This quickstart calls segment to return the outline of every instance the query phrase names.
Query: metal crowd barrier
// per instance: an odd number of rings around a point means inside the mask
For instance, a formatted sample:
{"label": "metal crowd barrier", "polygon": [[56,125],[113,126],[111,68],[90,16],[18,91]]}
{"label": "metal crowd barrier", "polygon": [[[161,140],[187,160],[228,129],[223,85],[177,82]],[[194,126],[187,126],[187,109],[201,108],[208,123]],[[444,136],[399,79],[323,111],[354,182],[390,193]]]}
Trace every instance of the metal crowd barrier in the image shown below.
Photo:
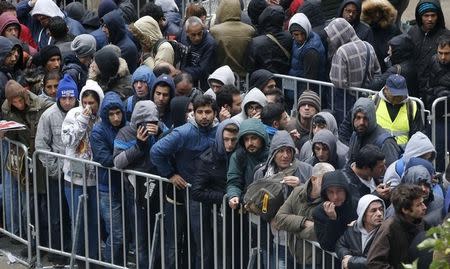
{"label": "metal crowd barrier", "polygon": [[[296,115],[297,111],[297,103],[299,96],[299,92],[302,90],[313,90],[317,92],[321,98],[325,97],[328,98],[329,107],[328,108],[334,111],[338,110],[342,115],[334,115],[345,117],[348,107],[354,104],[347,104],[347,97],[354,96],[356,100],[360,97],[365,97],[373,95],[377,93],[377,91],[362,88],[352,87],[345,89],[336,88],[331,82],[326,82],[279,74],[275,74],[274,77],[281,79],[282,84],[280,88],[284,91],[289,91],[293,92],[293,107],[292,105],[291,115]],[[421,114],[424,125],[427,118],[426,115],[430,113],[425,108],[423,101],[418,98],[410,96],[409,98],[417,102],[421,109]],[[342,92],[342,96],[343,102],[338,106],[335,98],[337,91]]]}
{"label": "metal crowd barrier", "polygon": [[[30,206],[30,182],[29,177],[30,173],[29,166],[30,162],[28,156],[28,150],[26,146],[20,143],[3,137],[0,141],[1,152],[0,150],[1,172],[1,193],[2,191],[1,208],[2,213],[1,215],[3,227],[0,227],[0,232],[10,238],[11,243],[15,244],[19,243],[26,247],[26,260],[18,259],[19,262],[29,267],[32,262],[32,247],[31,243],[32,227],[32,220]],[[18,252],[12,254],[20,255]]]}
{"label": "metal crowd barrier", "polygon": [[432,142],[436,149],[437,155],[434,162],[435,166],[438,171],[445,171],[445,170],[449,163],[449,143],[448,139],[449,125],[448,118],[449,120],[449,101],[448,97],[440,97],[436,99],[432,104],[430,117],[431,123],[431,138]]}
{"label": "metal crowd barrier", "polygon": [[[44,253],[58,257],[63,260],[63,264],[72,266],[76,263],[87,268],[97,265],[113,268],[269,268],[283,268],[282,264],[293,260],[293,266],[288,268],[336,268],[340,265],[335,254],[321,250],[317,243],[306,241],[297,243],[307,245],[312,249],[313,259],[311,265],[305,264],[305,258],[299,263],[290,254],[288,249],[272,241],[274,237],[268,224],[241,209],[231,211],[225,197],[220,204],[196,202],[192,197],[190,185],[184,190],[178,190],[166,179],[155,175],[133,171],[102,167],[97,163],[50,152],[38,150],[33,154],[33,170],[39,169],[39,162],[47,163],[48,159],[57,158],[57,175],[51,173],[46,166],[41,180],[45,181],[47,193],[44,198],[34,195],[36,235],[36,268],[50,268],[50,263],[42,257]],[[109,185],[105,200],[110,201],[118,194],[120,203],[116,207],[110,203],[105,207],[103,203],[105,196],[98,188],[75,185],[64,181],[61,161],[70,161],[85,169],[82,178],[86,179],[88,171],[95,171],[95,185],[98,186],[98,174],[101,169],[106,169]],[[139,184],[135,189],[129,183],[129,179],[144,180],[148,185]],[[120,188],[113,193],[111,183],[118,179]],[[37,173],[33,173],[34,192],[39,179]],[[72,202],[69,212],[64,212],[64,202]],[[78,195],[78,203],[64,196],[70,193],[72,198]],[[113,235],[113,241],[108,248],[107,235]],[[141,203],[138,202],[142,190],[146,199]],[[49,189],[56,186],[56,194]],[[52,224],[45,227],[45,222]],[[169,191],[174,194],[168,196]],[[67,225],[67,218],[71,219]],[[286,232],[280,232],[286,236]]]}

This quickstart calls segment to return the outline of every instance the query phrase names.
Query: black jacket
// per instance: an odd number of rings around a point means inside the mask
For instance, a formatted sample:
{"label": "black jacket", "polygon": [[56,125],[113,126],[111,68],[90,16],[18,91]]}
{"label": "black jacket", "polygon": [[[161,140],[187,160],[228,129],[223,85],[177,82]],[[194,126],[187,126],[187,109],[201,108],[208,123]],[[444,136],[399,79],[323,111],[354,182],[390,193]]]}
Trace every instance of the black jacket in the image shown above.
{"label": "black jacket", "polygon": [[347,184],[345,177],[340,170],[327,173],[323,176],[321,194],[323,201],[329,201],[325,191],[331,186],[340,186],[346,190],[346,200],[340,207],[336,207],[337,219],[332,221],[326,214],[323,207],[323,203],[317,207],[315,209],[313,213],[314,225],[314,229],[319,243],[322,249],[329,251],[334,251],[336,243],[339,238],[345,231],[349,223],[357,219],[356,208],[357,202],[353,198]]}
{"label": "black jacket", "polygon": [[287,74],[290,67],[290,60],[279,46],[266,35],[267,34],[272,34],[275,38],[286,51],[290,53],[292,46],[292,38],[290,34],[282,30],[284,19],[284,12],[281,6],[268,6],[259,17],[259,25],[264,33],[264,34],[253,38],[249,44],[246,53],[247,57],[245,65],[250,74],[257,69],[266,69],[274,73]]}
{"label": "black jacket", "polygon": [[386,71],[379,75],[376,75],[369,86],[369,88],[375,91],[381,90],[384,86],[388,77],[393,74],[399,74],[405,77],[409,92],[409,95],[412,96],[417,97],[417,80],[416,67],[414,63],[414,45],[410,37],[406,34],[402,34],[394,37],[389,40],[388,44],[392,49],[392,54],[389,58],[390,62]]}
{"label": "black jacket", "polygon": [[78,90],[80,93],[82,88],[86,83],[86,82],[88,75],[88,69],[85,65],[81,63],[77,57],[73,54],[70,54],[65,57],[64,62],[64,66],[62,70],[63,75],[64,74],[69,74],[76,83],[78,88]]}
{"label": "black jacket", "polygon": [[[445,27],[445,22],[443,14],[441,8],[439,0],[422,0],[417,4],[416,9],[415,16],[417,24],[410,29],[408,33],[413,41],[415,49],[414,53],[415,55],[415,62],[417,70],[417,75],[419,79],[419,87],[420,95],[423,96],[424,94],[422,91],[426,82],[428,75],[427,66],[430,61],[432,57],[436,52],[437,46],[437,42],[438,38],[444,34],[449,34],[450,32]],[[422,30],[422,22],[421,17],[418,12],[418,7],[424,2],[429,2],[434,4],[439,8],[438,12],[438,20],[436,26],[430,32],[426,33]]]}
{"label": "black jacket", "polygon": [[[431,109],[432,102],[439,97],[446,96],[450,96],[450,64],[444,65],[440,63],[436,54],[432,58],[431,63],[428,67],[429,73],[427,82],[422,92],[421,91],[421,96],[424,101],[426,108]],[[438,115],[442,115],[443,111],[440,111]]]}
{"label": "black jacket", "polygon": [[361,238],[361,233],[355,222],[355,224],[351,227],[349,227],[337,242],[335,251],[337,255],[340,259],[347,255],[353,256],[349,259],[348,266],[349,269],[362,269],[367,268],[367,255],[374,238],[373,237],[368,241],[364,250],[362,249]]}
{"label": "black jacket", "polygon": [[[360,16],[357,16],[356,20],[350,25],[352,25],[357,35],[361,40],[369,42],[370,44],[374,44],[374,38],[371,27],[367,24],[365,22],[361,22],[360,20]],[[338,10],[337,17],[341,17],[342,19],[342,14],[345,7],[347,5],[351,3],[355,5],[356,6],[359,13],[360,15],[361,13],[361,4],[362,6],[361,0],[344,0],[341,4]]]}

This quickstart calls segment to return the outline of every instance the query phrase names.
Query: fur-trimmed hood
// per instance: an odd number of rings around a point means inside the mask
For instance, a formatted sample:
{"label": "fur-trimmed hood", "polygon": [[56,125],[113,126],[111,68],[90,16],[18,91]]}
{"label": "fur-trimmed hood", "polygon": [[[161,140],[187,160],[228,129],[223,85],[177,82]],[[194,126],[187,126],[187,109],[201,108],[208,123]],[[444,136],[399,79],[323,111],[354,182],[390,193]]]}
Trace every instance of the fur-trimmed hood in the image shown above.
{"label": "fur-trimmed hood", "polygon": [[[361,20],[365,22],[371,26],[375,26],[376,25],[381,28],[385,29],[394,24],[396,20],[397,16],[397,11],[393,5],[387,0],[364,0],[362,4]],[[382,15],[378,20],[376,15],[379,11]]]}

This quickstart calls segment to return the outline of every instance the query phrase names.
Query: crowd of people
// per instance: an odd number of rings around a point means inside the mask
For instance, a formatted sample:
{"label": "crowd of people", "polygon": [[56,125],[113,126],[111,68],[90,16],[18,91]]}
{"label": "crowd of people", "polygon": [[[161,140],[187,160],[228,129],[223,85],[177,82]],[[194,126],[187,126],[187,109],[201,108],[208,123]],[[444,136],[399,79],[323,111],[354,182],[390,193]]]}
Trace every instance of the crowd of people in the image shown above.
{"label": "crowd of people", "polygon": [[[164,262],[166,268],[212,268],[216,256],[237,268],[244,268],[251,259],[248,247],[260,246],[257,252],[265,268],[294,268],[294,264],[311,268],[329,260],[313,257],[312,247],[303,244],[302,240],[317,241],[322,249],[336,253],[343,268],[401,268],[419,258],[419,268],[428,268],[432,254],[416,249],[429,228],[441,224],[450,212],[450,193],[444,176],[446,151],[446,106],[441,104],[435,108],[437,143],[431,143],[431,128],[424,117],[423,109],[431,110],[434,99],[450,95],[450,31],[446,29],[444,15],[438,0],[420,0],[415,8],[415,23],[404,24],[400,17],[410,1],[380,0],[251,0],[245,10],[241,0],[221,0],[214,16],[209,17],[201,3],[190,3],[182,13],[180,0],[150,0],[138,12],[129,0],[101,0],[96,11],[85,10],[79,1],[60,6],[51,0],[22,0],[16,4],[0,1],[0,86],[1,118],[24,124],[24,130],[0,131],[0,136],[25,145],[28,156],[14,145],[2,139],[2,171],[3,227],[12,234],[22,234],[19,223],[27,214],[17,209],[29,209],[34,223],[34,204],[26,205],[25,189],[33,180],[26,181],[25,161],[37,150],[60,154],[71,158],[39,153],[32,173],[36,175],[30,201],[36,200],[41,245],[118,265],[128,265],[130,253],[136,253],[135,261],[139,268],[158,267]],[[246,204],[250,185],[263,179],[281,186],[282,205],[260,223]],[[293,89],[283,85],[275,74],[332,82],[335,91],[321,90],[315,85],[297,84],[298,101],[294,99]],[[164,242],[152,242],[159,213],[163,214]],[[161,176],[171,182],[164,184],[144,176],[127,174],[124,169]],[[376,90],[374,95],[356,98],[351,86]],[[214,232],[226,241],[223,252],[213,248]],[[61,255],[49,254],[49,260],[57,263],[68,262]],[[217,220],[226,222],[225,229],[212,229]],[[85,203],[80,212],[85,221],[77,221],[80,199]],[[212,211],[213,205],[219,205],[226,201],[222,212]],[[226,214],[237,217],[223,219]]]}

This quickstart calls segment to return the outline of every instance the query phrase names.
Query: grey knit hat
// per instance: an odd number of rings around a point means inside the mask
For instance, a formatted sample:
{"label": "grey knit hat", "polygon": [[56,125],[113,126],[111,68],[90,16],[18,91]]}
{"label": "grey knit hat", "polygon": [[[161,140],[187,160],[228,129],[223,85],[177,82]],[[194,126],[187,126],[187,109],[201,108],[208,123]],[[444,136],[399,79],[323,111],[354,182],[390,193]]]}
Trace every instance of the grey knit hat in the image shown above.
{"label": "grey knit hat", "polygon": [[300,106],[307,104],[312,106],[315,107],[318,112],[321,111],[321,100],[317,93],[313,91],[309,90],[305,90],[301,95],[298,100],[298,108],[300,108]]}
{"label": "grey knit hat", "polygon": [[96,41],[94,37],[92,35],[88,34],[82,34],[80,35],[79,35],[72,41],[71,46],[71,50],[75,52],[75,54],[79,57],[83,57],[92,56],[96,51]]}

